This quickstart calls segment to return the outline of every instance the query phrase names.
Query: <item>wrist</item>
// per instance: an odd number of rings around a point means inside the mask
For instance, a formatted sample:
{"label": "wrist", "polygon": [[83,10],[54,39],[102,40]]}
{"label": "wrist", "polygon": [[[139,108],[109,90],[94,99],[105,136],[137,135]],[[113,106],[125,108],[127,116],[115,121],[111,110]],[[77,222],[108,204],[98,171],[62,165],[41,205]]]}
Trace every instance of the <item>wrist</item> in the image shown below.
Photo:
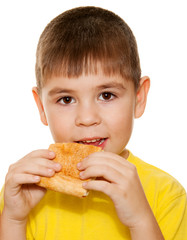
{"label": "wrist", "polygon": [[27,220],[17,220],[10,217],[6,214],[6,211],[3,211],[1,216],[0,217],[0,239],[7,240],[13,240],[11,239],[18,240],[25,240],[26,238],[26,228]]}
{"label": "wrist", "polygon": [[1,219],[1,220],[4,224],[5,221],[7,225],[8,224],[14,225],[18,227],[26,227],[27,222],[27,218],[19,219],[14,218],[16,217],[10,216],[12,215],[7,212],[9,211],[6,211],[5,207],[2,212]]}
{"label": "wrist", "polygon": [[152,216],[150,216],[145,219],[144,219],[134,226],[129,228],[132,240],[143,240],[141,239],[148,240],[164,240],[164,238],[157,222],[153,214]]}

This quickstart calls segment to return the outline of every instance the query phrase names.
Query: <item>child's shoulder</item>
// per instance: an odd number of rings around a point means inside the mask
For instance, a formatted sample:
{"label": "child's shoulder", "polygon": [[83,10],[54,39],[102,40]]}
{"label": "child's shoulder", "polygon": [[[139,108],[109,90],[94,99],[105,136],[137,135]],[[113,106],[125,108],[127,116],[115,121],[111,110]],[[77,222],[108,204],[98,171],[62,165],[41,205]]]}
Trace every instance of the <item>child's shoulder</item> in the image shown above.
{"label": "child's shoulder", "polygon": [[154,190],[154,196],[156,193],[160,195],[166,194],[171,198],[175,198],[182,195],[186,195],[185,189],[183,187],[175,178],[166,172],[157,167],[145,162],[139,158],[135,156],[130,152],[129,157],[127,160],[134,164],[136,167],[141,181],[144,189],[146,191],[153,192]]}

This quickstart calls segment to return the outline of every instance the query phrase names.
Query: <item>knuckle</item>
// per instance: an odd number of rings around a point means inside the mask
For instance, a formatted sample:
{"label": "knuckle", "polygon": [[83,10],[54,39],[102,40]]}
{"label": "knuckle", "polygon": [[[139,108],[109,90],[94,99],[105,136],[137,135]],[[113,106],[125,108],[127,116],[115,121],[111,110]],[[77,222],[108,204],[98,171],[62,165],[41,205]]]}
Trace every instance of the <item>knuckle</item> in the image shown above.
{"label": "knuckle", "polygon": [[5,177],[5,185],[9,180],[10,174],[8,172]]}
{"label": "knuckle", "polygon": [[135,171],[136,170],[136,166],[134,164],[129,162],[129,165],[131,169]]}
{"label": "knuckle", "polygon": [[11,173],[15,171],[17,167],[18,163],[18,162],[11,164],[8,168],[8,173]]}
{"label": "knuckle", "polygon": [[100,182],[99,186],[99,190],[107,194],[109,194],[110,190],[109,186],[110,188],[110,184],[106,181],[101,181],[103,182]]}
{"label": "knuckle", "polygon": [[15,182],[15,174],[14,173],[10,173],[8,172],[5,177],[5,186],[11,182]]}
{"label": "knuckle", "polygon": [[137,175],[137,170],[136,166],[132,164],[130,169],[129,170],[129,175],[132,179],[133,178]]}
{"label": "knuckle", "polygon": [[31,157],[29,158],[35,157],[38,151],[39,150],[35,150],[31,152],[26,155],[25,157]]}
{"label": "knuckle", "polygon": [[11,164],[8,169],[8,172],[11,172],[14,167],[14,164]]}
{"label": "knuckle", "polygon": [[14,183],[17,183],[18,179],[18,176],[16,174],[12,174],[10,179],[8,179]]}

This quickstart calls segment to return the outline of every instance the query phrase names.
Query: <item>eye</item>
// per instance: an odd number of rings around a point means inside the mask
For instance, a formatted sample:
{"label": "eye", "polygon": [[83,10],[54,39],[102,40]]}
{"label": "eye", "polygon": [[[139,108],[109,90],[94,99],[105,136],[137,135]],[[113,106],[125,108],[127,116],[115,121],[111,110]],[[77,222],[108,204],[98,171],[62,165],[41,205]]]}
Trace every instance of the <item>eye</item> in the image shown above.
{"label": "eye", "polygon": [[115,95],[109,92],[104,92],[100,94],[99,99],[102,100],[108,101],[113,99],[115,96]]}
{"label": "eye", "polygon": [[75,99],[69,96],[66,96],[61,98],[57,101],[60,103],[66,105],[71,104],[75,102]]}

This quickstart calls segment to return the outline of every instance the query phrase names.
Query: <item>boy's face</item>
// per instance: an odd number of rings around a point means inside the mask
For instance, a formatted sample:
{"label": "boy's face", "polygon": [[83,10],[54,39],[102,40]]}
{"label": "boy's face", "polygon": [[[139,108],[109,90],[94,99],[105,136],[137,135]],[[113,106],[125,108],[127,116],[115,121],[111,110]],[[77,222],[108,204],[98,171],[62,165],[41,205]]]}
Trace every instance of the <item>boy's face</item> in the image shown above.
{"label": "boy's face", "polygon": [[134,89],[134,85],[132,81],[126,81],[119,75],[105,76],[102,71],[99,71],[97,75],[83,75],[77,78],[67,78],[62,76],[49,79],[42,90],[41,96],[38,95],[35,88],[33,91],[40,113],[41,119],[44,124],[49,126],[55,142],[76,142],[86,144],[90,144],[101,147],[106,151],[112,152],[117,154],[121,153],[124,148],[127,144],[130,138],[133,126],[133,120],[137,113],[136,113],[138,106],[137,95]]}

